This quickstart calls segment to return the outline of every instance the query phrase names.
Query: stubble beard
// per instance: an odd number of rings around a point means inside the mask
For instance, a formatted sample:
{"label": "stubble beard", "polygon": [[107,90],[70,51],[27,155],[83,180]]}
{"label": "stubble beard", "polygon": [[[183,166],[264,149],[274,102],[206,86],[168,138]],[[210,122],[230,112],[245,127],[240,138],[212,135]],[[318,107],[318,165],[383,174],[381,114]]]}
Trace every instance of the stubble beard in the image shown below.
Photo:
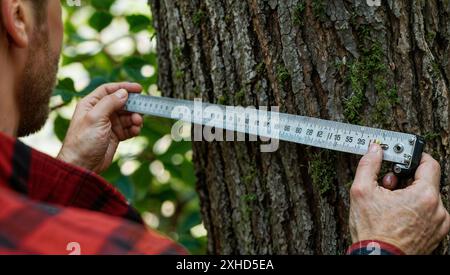
{"label": "stubble beard", "polygon": [[18,98],[18,104],[20,115],[19,126],[17,132],[17,136],[22,137],[36,133],[44,126],[50,112],[49,104],[53,89],[56,83],[56,76],[58,69],[59,57],[59,53],[52,52],[49,45],[49,40],[48,29],[44,30],[36,30],[33,38],[32,43],[21,82],[19,85]]}

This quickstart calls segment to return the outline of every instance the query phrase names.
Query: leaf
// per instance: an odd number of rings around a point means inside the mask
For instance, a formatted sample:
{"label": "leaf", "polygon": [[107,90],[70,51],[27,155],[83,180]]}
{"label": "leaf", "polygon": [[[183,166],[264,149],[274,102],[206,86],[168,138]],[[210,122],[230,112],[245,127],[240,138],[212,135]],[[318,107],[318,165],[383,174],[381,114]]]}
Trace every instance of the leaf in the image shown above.
{"label": "leaf", "polygon": [[148,64],[146,61],[138,57],[129,57],[124,61],[123,66],[124,71],[126,72],[129,77],[136,81],[141,81],[141,80],[145,79],[141,72],[142,67]]}
{"label": "leaf", "polygon": [[190,229],[195,226],[201,223],[202,220],[201,219],[200,213],[196,212],[191,212],[193,213],[189,213],[183,220],[179,226],[178,229],[179,232],[189,232]]}
{"label": "leaf", "polygon": [[114,82],[118,82],[120,77],[121,69],[119,68],[115,68],[111,70],[109,77],[110,80]]}
{"label": "leaf", "polygon": [[90,54],[85,54],[81,55],[71,56],[63,55],[62,58],[62,65],[64,66],[68,65],[72,63],[79,62],[83,62],[87,60],[92,58],[92,55]]}
{"label": "leaf", "polygon": [[92,0],[91,4],[95,9],[100,10],[106,11],[110,9],[112,5],[113,3],[114,5],[115,0]]}
{"label": "leaf", "polygon": [[55,120],[54,125],[54,130],[55,134],[57,137],[61,142],[64,141],[65,137],[66,134],[70,124],[70,120],[68,120],[58,115]]}
{"label": "leaf", "polygon": [[147,162],[143,162],[139,168],[130,176],[134,186],[135,190],[135,199],[137,200],[141,200],[145,198],[148,193],[150,189],[150,187],[153,177],[149,169],[149,163]]}
{"label": "leaf", "polygon": [[111,58],[112,57],[108,56],[104,51],[96,54],[90,59],[85,62],[85,65],[88,70],[88,67],[91,74],[91,75],[98,76],[103,76],[107,75],[115,63]]}
{"label": "leaf", "polygon": [[76,94],[75,88],[74,85],[74,81],[70,78],[66,78],[64,79],[59,81],[57,86],[56,87],[53,92],[53,96],[61,96],[62,100],[66,103],[71,101]]}
{"label": "leaf", "polygon": [[103,77],[96,77],[94,78],[93,78],[87,87],[82,91],[79,94],[80,97],[83,97],[91,93],[100,86],[109,82],[108,79],[107,79]]}
{"label": "leaf", "polygon": [[115,187],[116,186],[119,191],[130,201],[133,199],[134,195],[134,188],[130,181],[128,177],[124,176],[121,176],[117,181],[112,183]]}
{"label": "leaf", "polygon": [[158,64],[158,57],[156,53],[152,52],[149,53],[144,55],[143,58],[143,59],[149,61],[147,62],[156,68],[157,68]]}
{"label": "leaf", "polygon": [[102,173],[102,177],[108,181],[109,183],[113,183],[117,181],[122,176],[121,172],[120,167],[118,164],[118,161],[114,161],[106,171]]}
{"label": "leaf", "polygon": [[110,25],[113,19],[112,15],[110,13],[101,11],[96,11],[89,20],[89,25],[99,32],[100,32],[108,26]]}
{"label": "leaf", "polygon": [[128,23],[130,26],[130,31],[134,33],[140,32],[140,31],[144,30],[149,29],[150,25],[151,25],[151,21],[147,16],[141,15],[130,15],[125,17]]}

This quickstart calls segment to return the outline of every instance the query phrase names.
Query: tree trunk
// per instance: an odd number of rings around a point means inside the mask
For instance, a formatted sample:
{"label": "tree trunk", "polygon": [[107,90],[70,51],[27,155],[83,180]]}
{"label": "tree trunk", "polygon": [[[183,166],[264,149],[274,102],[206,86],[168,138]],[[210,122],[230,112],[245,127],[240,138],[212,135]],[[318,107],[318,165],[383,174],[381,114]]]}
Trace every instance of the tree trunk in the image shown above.
{"label": "tree trunk", "polygon": [[[377,1],[355,0],[188,0],[150,0],[157,32],[157,44],[159,59],[159,86],[165,96],[190,99],[200,97],[205,101],[230,105],[277,106],[284,112],[419,134],[427,138],[427,151],[440,161],[443,173],[442,182],[443,198],[448,208],[449,140],[448,88],[450,76],[450,2],[442,0],[383,0],[379,7],[367,5]],[[208,252],[212,254],[342,254],[350,243],[348,224],[349,198],[348,193],[359,157],[283,142],[275,153],[260,153],[259,142],[194,142],[194,158],[203,218],[208,234]],[[446,253],[449,242],[447,238],[437,253]]]}

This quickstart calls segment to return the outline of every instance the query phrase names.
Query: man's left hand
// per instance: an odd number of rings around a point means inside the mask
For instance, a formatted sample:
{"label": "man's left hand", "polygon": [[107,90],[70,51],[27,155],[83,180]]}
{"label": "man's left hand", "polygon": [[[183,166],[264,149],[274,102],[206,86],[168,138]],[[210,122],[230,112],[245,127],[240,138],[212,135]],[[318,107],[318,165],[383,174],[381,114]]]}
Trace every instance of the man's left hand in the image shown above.
{"label": "man's left hand", "polygon": [[68,163],[82,167],[97,173],[105,171],[111,164],[115,153],[120,142],[139,135],[143,124],[143,119],[141,115],[128,113],[122,110],[125,105],[128,98],[128,92],[133,93],[138,93],[142,91],[142,87],[138,84],[134,83],[113,83],[103,85],[98,88],[79,102],[77,106],[61,150],[57,158]]}

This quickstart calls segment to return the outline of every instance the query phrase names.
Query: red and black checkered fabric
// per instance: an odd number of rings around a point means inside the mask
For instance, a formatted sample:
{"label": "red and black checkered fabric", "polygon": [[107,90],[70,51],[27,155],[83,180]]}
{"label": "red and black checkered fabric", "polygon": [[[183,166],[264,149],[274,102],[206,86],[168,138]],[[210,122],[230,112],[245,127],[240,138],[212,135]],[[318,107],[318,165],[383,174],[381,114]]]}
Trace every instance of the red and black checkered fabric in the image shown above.
{"label": "red and black checkered fabric", "polygon": [[187,254],[184,249],[167,238],[153,231],[146,229],[137,211],[127,203],[124,197],[111,185],[94,173],[62,162],[30,148],[18,140],[0,133],[0,254],[69,254],[68,245],[72,243],[79,243],[80,254]]}

